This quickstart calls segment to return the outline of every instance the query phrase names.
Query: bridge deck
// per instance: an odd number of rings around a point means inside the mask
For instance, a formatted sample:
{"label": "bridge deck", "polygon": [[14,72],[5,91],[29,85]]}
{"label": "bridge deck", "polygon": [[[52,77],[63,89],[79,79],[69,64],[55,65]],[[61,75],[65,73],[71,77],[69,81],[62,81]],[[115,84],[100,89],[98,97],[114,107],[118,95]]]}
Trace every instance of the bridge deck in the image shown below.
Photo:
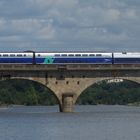
{"label": "bridge deck", "polygon": [[37,71],[44,70],[42,71],[51,70],[62,70],[60,69],[65,70],[140,70],[140,64],[117,64],[113,65],[107,64],[76,64],[60,65],[56,65],[52,64],[46,65],[38,65],[22,64],[23,65],[19,64],[0,64],[0,71],[5,71],[3,70],[9,71],[7,70],[12,71],[10,70],[15,71]]}

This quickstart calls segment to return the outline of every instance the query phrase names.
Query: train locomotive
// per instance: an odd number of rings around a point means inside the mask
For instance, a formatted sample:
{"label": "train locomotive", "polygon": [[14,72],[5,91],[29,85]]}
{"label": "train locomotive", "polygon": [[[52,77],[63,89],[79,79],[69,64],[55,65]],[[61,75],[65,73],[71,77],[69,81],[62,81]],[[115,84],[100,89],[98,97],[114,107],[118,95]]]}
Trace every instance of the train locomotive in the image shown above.
{"label": "train locomotive", "polygon": [[104,53],[96,52],[56,52],[46,52],[48,53],[41,52],[43,53],[35,52],[25,52],[15,53],[11,52],[13,53],[0,53],[0,64],[140,64],[140,55],[139,51],[138,53],[130,52],[108,53],[102,52]]}

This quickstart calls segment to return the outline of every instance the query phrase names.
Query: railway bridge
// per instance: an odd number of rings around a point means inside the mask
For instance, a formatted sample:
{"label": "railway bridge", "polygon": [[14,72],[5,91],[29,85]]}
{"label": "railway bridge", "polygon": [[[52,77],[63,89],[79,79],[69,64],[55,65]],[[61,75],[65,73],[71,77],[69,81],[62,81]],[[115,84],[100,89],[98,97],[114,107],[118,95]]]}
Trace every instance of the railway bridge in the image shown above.
{"label": "railway bridge", "polygon": [[47,87],[54,93],[57,98],[59,102],[59,107],[61,112],[73,112],[73,108],[75,103],[77,99],[84,90],[93,84],[103,80],[114,79],[121,79],[128,80],[139,83],[140,85],[140,64],[118,64],[114,65],[106,64],[108,65],[90,64],[79,64],[57,65],[52,64],[46,65],[35,65],[25,64],[27,65],[21,64],[23,65],[17,64],[0,64],[0,80],[15,79],[25,79],[35,81]]}

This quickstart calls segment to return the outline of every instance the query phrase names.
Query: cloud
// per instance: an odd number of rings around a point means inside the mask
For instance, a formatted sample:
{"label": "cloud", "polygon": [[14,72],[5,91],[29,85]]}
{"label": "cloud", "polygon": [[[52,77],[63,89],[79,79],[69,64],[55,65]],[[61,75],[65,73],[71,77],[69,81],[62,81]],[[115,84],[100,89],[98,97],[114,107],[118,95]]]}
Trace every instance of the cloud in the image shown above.
{"label": "cloud", "polygon": [[13,50],[24,50],[25,48],[37,50],[46,50],[46,48],[49,50],[101,50],[99,49],[110,51],[117,50],[124,51],[122,50],[132,51],[132,45],[135,52],[140,50],[139,44],[140,44],[139,38],[140,34],[139,23],[140,25],[140,12],[139,8],[140,4],[139,0],[127,0],[123,1],[117,0],[108,0],[104,1],[100,0],[60,0],[26,0],[22,1],[18,0],[1,0],[0,3],[0,50],[3,50],[3,44],[7,50],[8,48],[13,48]]}

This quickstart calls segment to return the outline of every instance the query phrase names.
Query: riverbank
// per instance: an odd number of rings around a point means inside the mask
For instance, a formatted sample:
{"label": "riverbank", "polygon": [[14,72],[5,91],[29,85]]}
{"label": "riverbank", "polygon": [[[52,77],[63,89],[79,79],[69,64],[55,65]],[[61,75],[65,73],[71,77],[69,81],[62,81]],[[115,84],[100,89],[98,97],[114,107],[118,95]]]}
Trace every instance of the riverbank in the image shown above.
{"label": "riverbank", "polygon": [[135,102],[133,103],[129,103],[128,106],[140,106],[140,102]]}
{"label": "riverbank", "polygon": [[[28,106],[56,106],[59,104],[51,105],[40,105],[42,104],[34,105],[28,105],[22,104],[24,105],[14,104],[0,104],[0,108],[4,108],[13,107],[18,107],[22,106],[20,107],[25,106],[25,107]],[[77,106],[82,106],[80,105],[85,106],[96,106],[101,105],[104,106],[102,105],[109,106],[113,106],[118,105],[119,107],[120,104],[76,104],[73,106],[79,105]],[[140,102],[133,102],[135,103],[121,104],[122,107],[123,106],[134,106],[139,107],[140,106]]]}

